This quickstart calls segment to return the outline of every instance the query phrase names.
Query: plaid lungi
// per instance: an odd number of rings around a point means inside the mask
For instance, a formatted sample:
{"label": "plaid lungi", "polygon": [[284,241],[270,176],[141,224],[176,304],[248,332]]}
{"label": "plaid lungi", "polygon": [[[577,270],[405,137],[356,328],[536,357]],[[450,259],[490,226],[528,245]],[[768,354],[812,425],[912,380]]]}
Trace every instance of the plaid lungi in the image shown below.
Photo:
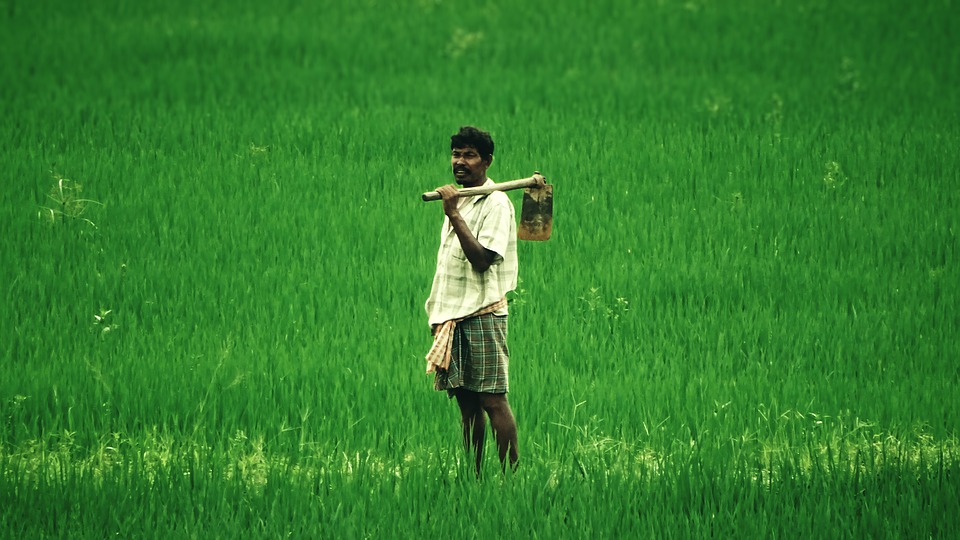
{"label": "plaid lungi", "polygon": [[459,322],[454,329],[451,359],[447,369],[437,369],[434,384],[435,390],[447,390],[452,398],[454,388],[464,388],[475,392],[494,393],[508,393],[508,362],[509,354],[507,344],[507,316],[498,316],[491,313],[470,318]]}

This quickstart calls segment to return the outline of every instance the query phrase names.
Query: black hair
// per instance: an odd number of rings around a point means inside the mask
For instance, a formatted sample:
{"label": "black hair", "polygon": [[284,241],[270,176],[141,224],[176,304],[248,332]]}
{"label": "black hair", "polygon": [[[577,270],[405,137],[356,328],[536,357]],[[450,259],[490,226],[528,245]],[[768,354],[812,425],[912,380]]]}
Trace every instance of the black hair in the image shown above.
{"label": "black hair", "polygon": [[474,147],[484,161],[492,161],[494,150],[494,143],[489,133],[472,126],[462,126],[457,133],[451,136],[451,150],[458,148]]}

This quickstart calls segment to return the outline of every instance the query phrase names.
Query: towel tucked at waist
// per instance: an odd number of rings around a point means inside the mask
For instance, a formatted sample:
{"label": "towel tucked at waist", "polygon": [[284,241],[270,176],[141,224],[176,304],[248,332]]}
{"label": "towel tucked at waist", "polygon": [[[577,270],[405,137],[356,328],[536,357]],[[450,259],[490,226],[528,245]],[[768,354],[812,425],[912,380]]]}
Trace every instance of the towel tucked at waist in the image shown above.
{"label": "towel tucked at waist", "polygon": [[498,301],[464,317],[458,319],[446,321],[438,326],[434,333],[434,342],[426,357],[426,373],[431,373],[439,369],[446,370],[449,366],[451,358],[454,330],[457,323],[467,319],[495,312],[507,306],[507,300],[505,296]]}

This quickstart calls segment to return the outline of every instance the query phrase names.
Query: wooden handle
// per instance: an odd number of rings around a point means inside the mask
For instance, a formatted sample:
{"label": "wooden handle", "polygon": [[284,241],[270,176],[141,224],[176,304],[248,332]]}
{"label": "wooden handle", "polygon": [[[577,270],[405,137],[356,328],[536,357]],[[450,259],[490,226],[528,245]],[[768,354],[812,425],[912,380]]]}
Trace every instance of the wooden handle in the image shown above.
{"label": "wooden handle", "polygon": [[[463,188],[458,191],[458,197],[464,197],[487,194],[497,191],[505,191],[529,187],[543,186],[545,183],[545,179],[539,172],[535,172],[533,176],[526,178],[499,183],[493,185],[468,188]],[[437,191],[431,191],[422,194],[422,201],[433,201],[442,199],[440,195]]]}

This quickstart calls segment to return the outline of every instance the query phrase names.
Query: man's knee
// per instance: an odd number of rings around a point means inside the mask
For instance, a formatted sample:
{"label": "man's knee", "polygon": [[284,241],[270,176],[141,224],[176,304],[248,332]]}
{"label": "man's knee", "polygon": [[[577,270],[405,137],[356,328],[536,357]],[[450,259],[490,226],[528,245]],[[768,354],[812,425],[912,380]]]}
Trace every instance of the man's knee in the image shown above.
{"label": "man's knee", "polygon": [[483,394],[481,397],[482,408],[491,416],[500,416],[509,414],[512,415],[506,394]]}

